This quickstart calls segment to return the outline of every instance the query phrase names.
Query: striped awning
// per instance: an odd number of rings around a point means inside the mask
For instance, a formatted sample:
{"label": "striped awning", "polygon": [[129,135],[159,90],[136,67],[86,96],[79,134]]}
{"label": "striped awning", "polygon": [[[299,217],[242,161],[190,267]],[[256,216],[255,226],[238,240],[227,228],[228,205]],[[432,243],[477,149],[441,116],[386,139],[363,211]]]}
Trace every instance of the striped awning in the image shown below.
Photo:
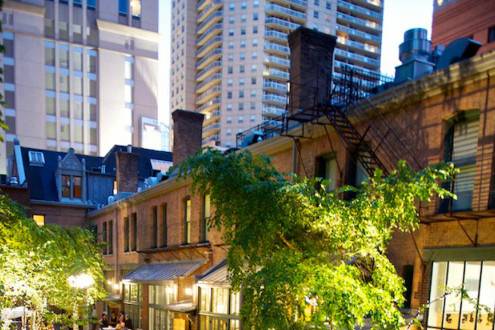
{"label": "striped awning", "polygon": [[123,279],[124,281],[137,282],[152,282],[172,280],[176,279],[176,278],[190,275],[200,267],[205,264],[206,260],[201,260],[197,261],[172,262],[164,263],[144,264],[125,275]]}

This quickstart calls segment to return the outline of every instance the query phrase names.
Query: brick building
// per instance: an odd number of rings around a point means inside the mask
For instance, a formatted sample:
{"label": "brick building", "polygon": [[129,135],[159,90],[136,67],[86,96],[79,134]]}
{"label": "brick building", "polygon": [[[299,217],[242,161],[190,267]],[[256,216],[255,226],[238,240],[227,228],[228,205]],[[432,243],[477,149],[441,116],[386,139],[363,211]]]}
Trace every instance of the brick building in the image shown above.
{"label": "brick building", "polygon": [[[486,53],[425,76],[384,90],[374,95],[370,95],[349,108],[339,122],[327,112],[303,113],[315,118],[322,113],[319,124],[313,124],[297,109],[290,115],[293,121],[299,121],[300,126],[258,136],[242,135],[238,137],[258,142],[247,147],[252,153],[269,155],[278,169],[283,172],[309,176],[327,176],[337,184],[358,184],[365,179],[372,161],[381,163],[384,169],[390,171],[399,159],[404,159],[415,169],[445,161],[452,161],[462,170],[450,187],[458,196],[457,200],[435,200],[419,207],[421,227],[413,233],[396,233],[390,245],[388,253],[399,274],[405,278],[408,302],[413,309],[440,296],[446,287],[463,287],[475,303],[454,294],[436,300],[429,310],[425,321],[430,329],[476,329],[493,329],[493,315],[495,304],[495,158],[495,53]],[[219,232],[206,230],[205,220],[210,214],[209,197],[192,195],[187,181],[179,181],[172,177],[154,186],[89,214],[89,220],[98,226],[99,239],[108,243],[104,253],[108,267],[106,275],[117,303],[107,305],[126,310],[139,328],[146,330],[171,329],[240,329],[238,313],[240,301],[239,294],[230,290],[225,262],[226,248]],[[358,136],[368,143],[359,149],[352,138]],[[478,305],[487,305],[491,312],[480,309]],[[176,135],[174,141],[189,141]]]}
{"label": "brick building", "polygon": [[432,27],[432,42],[434,46],[441,44],[445,45],[459,38],[468,37],[477,41],[483,45],[478,54],[487,52],[495,49],[495,2],[488,0],[434,0],[434,5]]}

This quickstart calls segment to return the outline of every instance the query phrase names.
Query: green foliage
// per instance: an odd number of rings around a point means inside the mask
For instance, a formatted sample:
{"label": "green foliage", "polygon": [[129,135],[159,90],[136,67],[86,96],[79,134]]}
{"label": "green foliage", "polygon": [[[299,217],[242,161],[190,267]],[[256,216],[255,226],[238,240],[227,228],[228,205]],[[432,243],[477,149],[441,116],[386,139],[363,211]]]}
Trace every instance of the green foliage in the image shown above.
{"label": "green foliage", "polygon": [[[26,217],[22,209],[4,195],[0,195],[0,270],[0,309],[21,306],[25,306],[37,313],[38,317],[38,322],[51,321],[63,322],[69,324],[69,316],[73,314],[75,308],[102,298],[105,294],[103,271],[103,263],[99,248],[90,232],[79,228],[72,228],[68,229],[53,225],[47,225],[40,227],[31,219]],[[85,272],[93,277],[95,284],[86,290],[72,288],[69,284],[68,276]]]}
{"label": "green foliage", "polygon": [[[403,162],[399,162],[396,170],[385,178],[380,171],[359,187],[344,187],[334,192],[326,192],[324,181],[280,174],[271,164],[268,158],[253,155],[246,151],[224,155],[214,150],[207,150],[189,159],[179,169],[179,177],[191,178],[193,192],[209,192],[216,211],[210,223],[223,231],[225,242],[230,245],[228,256],[230,278],[234,289],[243,289],[242,318],[246,329],[352,329],[368,320],[377,328],[397,328],[404,322],[398,309],[403,302],[404,283],[386,256],[387,244],[395,230],[407,231],[417,229],[419,222],[416,204],[421,201],[429,201],[434,194],[443,197],[452,195],[440,187],[441,182],[452,177],[456,172],[452,165],[441,165],[414,172]],[[351,190],[357,194],[351,201],[340,198],[343,193]]]}

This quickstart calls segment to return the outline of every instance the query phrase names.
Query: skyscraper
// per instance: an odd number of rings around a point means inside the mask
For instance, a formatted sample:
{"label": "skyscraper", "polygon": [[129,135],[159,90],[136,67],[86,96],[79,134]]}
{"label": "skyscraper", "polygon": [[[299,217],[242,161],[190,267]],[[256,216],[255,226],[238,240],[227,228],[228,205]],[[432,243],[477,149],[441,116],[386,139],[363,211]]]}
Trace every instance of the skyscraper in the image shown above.
{"label": "skyscraper", "polygon": [[6,50],[3,61],[5,75],[3,90],[6,99],[5,116],[9,129],[5,134],[5,144],[0,152],[2,159],[1,169],[5,168],[5,156],[11,153],[14,138],[18,138],[22,145],[35,148],[65,151],[72,146],[78,154],[104,155],[114,144],[130,144],[151,148],[160,148],[163,127],[158,120],[158,48],[159,44],[158,23],[158,0],[33,0],[13,1],[5,1],[2,13],[4,27],[3,40]]}
{"label": "skyscraper", "polygon": [[218,144],[224,146],[234,146],[236,134],[265,120],[273,119],[284,113],[287,100],[287,82],[289,78],[289,49],[287,39],[289,32],[302,25],[327,33],[338,35],[338,44],[335,54],[336,71],[343,64],[352,65],[366,70],[379,71],[383,13],[383,1],[379,0],[219,0],[172,0],[172,39],[170,109],[188,109],[205,113],[203,144]]}

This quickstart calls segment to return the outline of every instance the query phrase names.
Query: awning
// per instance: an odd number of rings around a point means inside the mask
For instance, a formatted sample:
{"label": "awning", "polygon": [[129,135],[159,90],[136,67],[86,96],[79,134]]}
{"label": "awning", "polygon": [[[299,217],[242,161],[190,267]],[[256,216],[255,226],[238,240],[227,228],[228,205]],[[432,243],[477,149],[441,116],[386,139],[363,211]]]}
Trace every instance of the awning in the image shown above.
{"label": "awning", "polygon": [[173,280],[179,277],[188,276],[198,269],[200,267],[205,264],[206,260],[202,260],[198,261],[173,262],[165,263],[146,264],[142,265],[125,275],[123,279],[124,281],[139,282],[151,282]]}
{"label": "awning", "polygon": [[167,305],[166,307],[169,311],[176,312],[186,313],[195,311],[196,309],[196,305],[191,301],[182,301],[184,302],[180,302],[172,304]]}
{"label": "awning", "polygon": [[117,302],[122,300],[122,297],[118,294],[111,294],[109,295],[103,299],[103,301],[110,302]]}
{"label": "awning", "polygon": [[212,267],[203,273],[198,282],[199,284],[214,285],[230,285],[228,277],[228,272],[227,263],[224,259],[223,261],[216,265]]}

